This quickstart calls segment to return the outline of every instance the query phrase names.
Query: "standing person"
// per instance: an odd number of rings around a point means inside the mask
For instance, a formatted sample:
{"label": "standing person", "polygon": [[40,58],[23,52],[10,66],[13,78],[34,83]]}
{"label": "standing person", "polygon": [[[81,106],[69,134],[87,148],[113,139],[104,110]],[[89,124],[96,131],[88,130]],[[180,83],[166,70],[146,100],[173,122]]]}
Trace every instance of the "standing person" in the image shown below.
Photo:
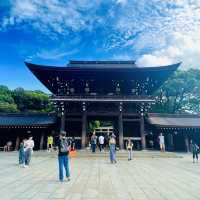
{"label": "standing person", "polygon": [[30,163],[31,159],[31,156],[33,152],[34,145],[34,141],[32,136],[30,136],[28,140],[26,140],[24,144],[25,150],[24,149],[25,153],[25,163],[24,167],[28,167]]}
{"label": "standing person", "polygon": [[161,152],[165,152],[165,146],[164,135],[163,137],[162,133],[160,133],[159,138],[159,143]]}
{"label": "standing person", "polygon": [[53,149],[53,136],[51,135],[49,135],[47,139],[47,146],[48,152],[51,152]]}
{"label": "standing person", "polygon": [[58,144],[58,156],[59,172],[59,180],[62,182],[64,179],[63,172],[63,168],[65,168],[65,174],[68,181],[70,181],[69,163],[69,158],[70,144],[69,144],[67,139],[66,136],[66,132],[64,131],[63,130],[60,134]]}
{"label": "standing person", "polygon": [[132,152],[133,144],[130,138],[129,138],[126,144],[126,148],[128,151],[128,161],[132,160]]}
{"label": "standing person", "polygon": [[73,136],[71,141],[71,145],[72,151],[75,151],[76,145],[76,141],[74,136]]}
{"label": "standing person", "polygon": [[95,135],[95,131],[94,131],[92,136],[91,137],[91,143],[92,153],[95,153],[96,149],[97,140],[97,136]]}
{"label": "standing person", "polygon": [[116,163],[117,162],[116,159],[116,138],[115,140],[116,136],[113,134],[112,134],[109,141],[110,156],[110,159],[111,163]]}
{"label": "standing person", "polygon": [[193,141],[191,141],[191,148],[192,146],[191,150],[192,148],[193,159],[193,163],[195,163],[195,159],[196,157],[196,162],[198,162],[198,158],[199,146]]}
{"label": "standing person", "polygon": [[21,165],[24,166],[25,162],[25,154],[24,147],[26,140],[25,138],[24,140],[20,142],[19,153],[19,163],[20,167]]}
{"label": "standing person", "polygon": [[99,139],[99,145],[100,153],[104,148],[104,136],[101,135],[103,134],[101,134],[98,139]]}

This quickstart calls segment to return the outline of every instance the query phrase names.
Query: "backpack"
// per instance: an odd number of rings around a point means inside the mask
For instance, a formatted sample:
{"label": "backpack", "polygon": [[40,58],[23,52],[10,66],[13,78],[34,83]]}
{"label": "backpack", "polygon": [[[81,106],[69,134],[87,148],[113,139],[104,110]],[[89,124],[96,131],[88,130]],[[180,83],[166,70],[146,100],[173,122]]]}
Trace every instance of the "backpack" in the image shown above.
{"label": "backpack", "polygon": [[68,153],[69,152],[69,148],[68,143],[66,137],[65,139],[61,139],[61,145],[60,152],[64,153]]}

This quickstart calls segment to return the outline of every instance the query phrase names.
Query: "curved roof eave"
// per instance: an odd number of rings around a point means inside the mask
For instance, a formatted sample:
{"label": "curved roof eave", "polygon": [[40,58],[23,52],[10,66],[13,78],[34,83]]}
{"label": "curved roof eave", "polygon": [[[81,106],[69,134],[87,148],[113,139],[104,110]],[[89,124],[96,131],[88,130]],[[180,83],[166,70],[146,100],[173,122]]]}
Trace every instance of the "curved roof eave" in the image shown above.
{"label": "curved roof eave", "polygon": [[127,67],[127,68],[123,66],[123,67],[120,68],[120,67],[115,68],[111,67],[98,67],[100,68],[94,67],[85,67],[87,68],[81,67],[74,67],[76,66],[69,67],[65,66],[65,67],[52,66],[33,64],[34,63],[25,62],[26,65],[32,72],[36,70],[37,71],[74,71],[100,71],[104,70],[125,71],[156,71],[175,70],[179,67],[182,62],[181,62],[174,64],[162,66],[148,67]]}

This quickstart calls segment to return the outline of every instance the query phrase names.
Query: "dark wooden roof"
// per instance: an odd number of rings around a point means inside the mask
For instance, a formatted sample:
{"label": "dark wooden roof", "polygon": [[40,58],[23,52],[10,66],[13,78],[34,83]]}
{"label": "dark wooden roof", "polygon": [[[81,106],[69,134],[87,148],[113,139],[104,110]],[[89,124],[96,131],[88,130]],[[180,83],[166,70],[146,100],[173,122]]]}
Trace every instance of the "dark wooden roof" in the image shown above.
{"label": "dark wooden roof", "polygon": [[0,126],[50,126],[56,123],[56,116],[52,116],[41,114],[43,115],[23,114],[0,114]]}
{"label": "dark wooden roof", "polygon": [[121,68],[130,68],[137,67],[135,63],[135,61],[69,61],[69,64],[68,62],[67,67],[79,68],[84,69],[84,68],[88,69],[89,68],[98,69],[111,68],[109,69],[114,68],[112,69]]}
{"label": "dark wooden roof", "polygon": [[196,115],[191,115],[173,114],[149,114],[148,119],[147,119],[149,123],[157,127],[164,128],[200,128],[200,116]]}
{"label": "dark wooden roof", "polygon": [[[150,95],[162,85],[175,70],[179,67],[180,63],[175,64],[166,66],[152,67],[137,67],[134,61],[70,61],[67,67],[62,67],[48,66],[38,65],[25,62],[27,66],[31,71],[52,93],[58,95],[66,95],[66,91],[62,92],[64,94],[61,94],[61,91],[66,90],[67,87],[73,88],[76,95],[84,94],[85,83],[89,83],[91,93],[106,94],[114,92],[116,87],[116,83],[119,82],[121,90],[119,94],[126,95]],[[132,93],[133,89],[135,89],[136,93]]]}

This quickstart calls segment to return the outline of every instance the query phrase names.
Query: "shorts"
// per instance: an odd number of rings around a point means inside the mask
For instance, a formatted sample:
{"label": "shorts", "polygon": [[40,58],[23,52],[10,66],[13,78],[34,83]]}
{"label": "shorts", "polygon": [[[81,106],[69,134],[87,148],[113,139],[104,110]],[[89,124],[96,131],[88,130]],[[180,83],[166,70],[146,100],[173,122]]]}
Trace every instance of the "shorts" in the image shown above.
{"label": "shorts", "polygon": [[161,143],[160,145],[160,149],[164,149],[165,148],[165,144]]}

